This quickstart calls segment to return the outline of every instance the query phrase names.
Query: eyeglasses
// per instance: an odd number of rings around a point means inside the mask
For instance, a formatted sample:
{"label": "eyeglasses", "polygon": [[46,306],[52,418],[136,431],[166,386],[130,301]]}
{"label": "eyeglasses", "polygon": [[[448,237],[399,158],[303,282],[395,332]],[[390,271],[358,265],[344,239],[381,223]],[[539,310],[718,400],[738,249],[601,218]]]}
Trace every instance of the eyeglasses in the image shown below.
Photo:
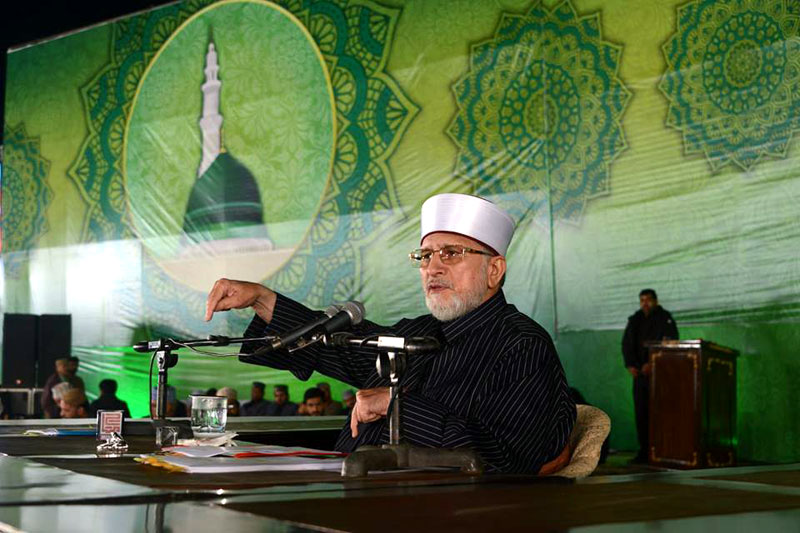
{"label": "eyeglasses", "polygon": [[464,258],[465,254],[470,253],[491,256],[495,255],[492,253],[463,246],[457,245],[446,245],[438,249],[429,249],[425,248],[413,250],[409,255],[410,263],[417,268],[427,268],[431,260],[434,253],[438,253],[440,259],[443,264],[448,265],[456,264]]}

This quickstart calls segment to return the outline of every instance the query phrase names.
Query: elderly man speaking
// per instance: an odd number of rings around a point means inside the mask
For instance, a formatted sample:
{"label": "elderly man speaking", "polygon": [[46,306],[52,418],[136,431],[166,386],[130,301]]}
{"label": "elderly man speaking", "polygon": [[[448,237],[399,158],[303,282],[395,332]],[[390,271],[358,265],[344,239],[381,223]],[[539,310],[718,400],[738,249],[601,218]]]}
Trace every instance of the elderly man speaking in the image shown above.
{"label": "elderly man speaking", "polygon": [[[502,289],[506,268],[505,255],[515,227],[512,218],[490,201],[464,194],[439,194],[428,199],[421,208],[421,248],[409,253],[411,262],[419,269],[427,306],[432,314],[404,320],[387,327],[365,321],[352,329],[358,335],[437,336],[442,347],[435,353],[410,357],[403,384],[404,400],[401,418],[404,440],[412,445],[453,448],[469,446],[478,452],[490,472],[546,474],[558,469],[569,461],[568,439],[577,414],[552,339],[541,326],[506,302]],[[375,352],[354,348],[335,348],[315,344],[289,354],[284,349],[253,357],[241,356],[242,361],[288,370],[305,381],[315,370],[359,388],[354,409],[336,444],[337,450],[352,451],[362,445],[388,443],[389,383],[375,372]],[[256,313],[245,336],[276,335],[314,320],[321,314],[255,283],[219,279],[209,293],[205,320],[210,320],[214,312],[251,307]],[[253,352],[259,345],[244,345],[244,353]]]}

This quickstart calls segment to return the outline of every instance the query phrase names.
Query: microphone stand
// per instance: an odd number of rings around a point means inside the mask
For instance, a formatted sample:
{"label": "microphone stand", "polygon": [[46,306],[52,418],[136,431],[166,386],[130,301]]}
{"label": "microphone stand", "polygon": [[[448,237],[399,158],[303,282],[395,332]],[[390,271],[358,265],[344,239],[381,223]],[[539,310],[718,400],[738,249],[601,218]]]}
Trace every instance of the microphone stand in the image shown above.
{"label": "microphone stand", "polygon": [[177,365],[178,355],[172,351],[183,347],[218,346],[224,346],[252,341],[271,340],[275,337],[235,338],[212,335],[207,339],[180,341],[164,338],[157,340],[137,343],[132,347],[140,353],[155,351],[156,362],[158,370],[158,377],[156,393],[156,414],[153,420],[166,420],[166,390],[168,374],[168,369]]}
{"label": "microphone stand", "polygon": [[[389,380],[390,411],[387,415],[389,422],[389,443],[381,446],[365,445],[361,446],[344,460],[341,473],[342,477],[359,477],[366,476],[370,470],[377,470],[436,467],[459,467],[462,472],[473,475],[480,475],[483,471],[483,465],[478,455],[474,450],[465,448],[456,449],[415,447],[402,442],[401,433],[401,408],[402,390],[400,382],[406,370],[407,352],[418,353],[429,352],[438,349],[438,343],[423,342],[419,344],[410,344],[412,340],[401,337],[379,336],[377,341],[366,338],[361,339],[349,336],[331,342],[326,335],[325,344],[346,345],[356,347],[377,349],[376,369],[379,376]],[[423,337],[420,341],[431,341]]]}

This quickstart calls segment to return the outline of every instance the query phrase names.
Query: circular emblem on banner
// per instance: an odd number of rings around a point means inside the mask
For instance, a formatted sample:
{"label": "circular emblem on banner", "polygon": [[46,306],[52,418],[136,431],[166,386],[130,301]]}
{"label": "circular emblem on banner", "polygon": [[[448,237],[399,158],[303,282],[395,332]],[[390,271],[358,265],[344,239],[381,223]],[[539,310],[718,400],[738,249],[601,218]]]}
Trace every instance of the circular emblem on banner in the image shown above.
{"label": "circular emblem on banner", "polygon": [[147,252],[171,277],[197,290],[207,290],[218,277],[263,280],[282,268],[306,236],[319,212],[331,172],[336,135],[332,85],[321,53],[306,29],[292,14],[273,4],[258,2],[223,2],[199,11],[173,33],[143,72],[132,104],[123,143],[124,180],[132,226]]}

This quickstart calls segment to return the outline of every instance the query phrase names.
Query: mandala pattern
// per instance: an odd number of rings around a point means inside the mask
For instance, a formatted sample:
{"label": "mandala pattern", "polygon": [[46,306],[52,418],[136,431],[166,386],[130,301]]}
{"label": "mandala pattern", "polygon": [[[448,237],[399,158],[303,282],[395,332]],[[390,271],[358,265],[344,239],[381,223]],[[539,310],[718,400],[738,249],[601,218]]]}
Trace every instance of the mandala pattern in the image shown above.
{"label": "mandala pattern", "polygon": [[[334,87],[337,127],[336,151],[330,188],[324,193],[323,203],[306,240],[300,244],[291,260],[268,281],[269,285],[291,297],[317,308],[349,299],[360,289],[362,250],[397,208],[392,177],[387,163],[418,109],[384,70],[400,10],[386,8],[368,1],[330,0],[283,0],[275,2],[294,14],[307,28],[322,52]],[[113,30],[111,61],[82,91],[90,132],[69,174],[81,190],[90,208],[83,234],[86,241],[121,238],[133,235],[123,193],[121,169],[122,139],[114,131],[123,131],[138,82],[148,63],[172,33],[194,13],[213,2],[206,0],[189,0],[115,23]],[[200,320],[205,296],[176,283],[153,262],[145,258],[143,269],[143,298],[146,303],[146,320],[187,334],[204,329]],[[244,317],[233,316],[234,328],[239,328]]]}
{"label": "mandala pattern", "polygon": [[714,171],[731,162],[744,169],[749,169],[766,157],[785,157],[792,134],[800,128],[800,100],[797,96],[800,85],[800,18],[795,6],[782,0],[755,1],[745,0],[723,1],[705,0],[690,2],[678,8],[677,31],[662,47],[668,65],[659,87],[670,102],[667,118],[668,125],[682,132],[686,153],[704,153]]}
{"label": "mandala pattern", "polygon": [[37,241],[48,229],[45,212],[53,199],[53,193],[46,181],[51,164],[41,154],[39,138],[27,136],[24,123],[13,127],[6,127],[4,133],[3,204],[3,248],[5,269],[10,276],[14,276],[22,261],[14,252],[21,252],[34,248]]}
{"label": "mandala pattern", "polygon": [[493,37],[472,47],[469,70],[453,87],[459,111],[446,132],[459,147],[455,173],[470,182],[477,194],[494,195],[519,221],[531,212],[536,216],[552,212],[554,217],[567,220],[578,220],[588,199],[607,191],[611,163],[626,146],[620,121],[631,95],[617,75],[621,53],[620,47],[602,40],[600,17],[598,13],[580,17],[568,0],[549,11],[538,3],[525,15],[503,14]]}
{"label": "mandala pattern", "polygon": [[124,19],[112,25],[110,62],[103,68],[81,89],[81,93],[89,132],[76,159],[68,170],[68,175],[76,184],[88,206],[82,237],[85,242],[96,242],[114,239],[133,238],[133,233],[129,224],[122,172],[123,137],[131,106],[140,78],[149,63],[174,30],[192,14],[212,2],[209,0],[189,0],[158,9],[150,13]]}

